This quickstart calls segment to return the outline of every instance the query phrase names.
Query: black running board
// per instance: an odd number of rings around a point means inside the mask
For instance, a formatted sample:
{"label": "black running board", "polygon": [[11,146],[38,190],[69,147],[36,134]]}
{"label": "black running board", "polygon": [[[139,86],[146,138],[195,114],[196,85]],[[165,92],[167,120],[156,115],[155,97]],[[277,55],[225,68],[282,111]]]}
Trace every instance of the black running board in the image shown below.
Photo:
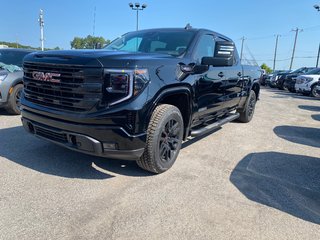
{"label": "black running board", "polygon": [[234,120],[238,119],[240,115],[239,113],[235,113],[230,115],[229,115],[225,118],[221,119],[217,121],[212,124],[211,124],[199,129],[191,131],[191,137],[196,137],[200,135],[202,135],[220,127],[225,124]]}

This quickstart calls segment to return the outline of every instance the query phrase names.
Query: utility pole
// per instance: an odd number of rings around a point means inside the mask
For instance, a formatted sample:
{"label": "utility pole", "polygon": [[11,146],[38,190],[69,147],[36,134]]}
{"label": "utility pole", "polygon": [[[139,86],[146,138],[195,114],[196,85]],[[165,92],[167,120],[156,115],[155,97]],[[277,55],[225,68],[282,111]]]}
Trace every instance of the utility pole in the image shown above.
{"label": "utility pole", "polygon": [[273,69],[273,73],[275,70],[276,62],[277,52],[278,44],[278,40],[280,36],[281,35],[276,35],[276,40],[275,49],[274,56]]}
{"label": "utility pole", "polygon": [[96,18],[96,5],[94,8],[94,12],[93,25],[93,36],[95,36],[95,32]]}
{"label": "utility pole", "polygon": [[40,9],[40,12],[38,21],[40,25],[40,36],[41,46],[41,50],[44,51],[44,22],[43,15],[43,11],[44,10]]}
{"label": "utility pole", "polygon": [[246,37],[242,37],[241,40],[242,40],[241,47],[240,60],[240,64],[243,58],[243,49],[245,38]]}
{"label": "utility pole", "polygon": [[295,29],[291,30],[295,32],[295,37],[293,50],[291,60],[290,66],[289,70],[292,70],[292,67],[294,59],[295,52],[296,46],[298,35],[298,33],[302,31],[302,29],[297,28]]}
{"label": "utility pole", "polygon": [[318,69],[319,64],[320,50],[320,42],[319,45],[317,57],[317,61],[316,66]]}

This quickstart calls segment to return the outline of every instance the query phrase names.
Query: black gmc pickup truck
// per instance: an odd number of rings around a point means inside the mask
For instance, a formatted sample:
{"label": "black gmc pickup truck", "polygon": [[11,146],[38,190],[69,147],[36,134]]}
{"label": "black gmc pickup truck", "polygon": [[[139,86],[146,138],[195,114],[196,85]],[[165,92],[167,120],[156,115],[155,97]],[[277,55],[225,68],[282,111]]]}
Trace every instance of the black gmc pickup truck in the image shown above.
{"label": "black gmc pickup truck", "polygon": [[183,140],[206,133],[226,123],[237,119],[241,122],[249,122],[253,116],[260,89],[259,80],[261,73],[258,67],[241,65],[234,42],[225,36],[208,30],[187,28],[141,30],[125,34],[101,50],[82,50],[52,51],[29,54],[24,60],[24,93],[22,99],[22,123],[27,131],[39,137],[77,151],[97,156],[121,159],[136,160],[138,165],[144,169],[156,173],[164,172],[173,165],[178,155]]}

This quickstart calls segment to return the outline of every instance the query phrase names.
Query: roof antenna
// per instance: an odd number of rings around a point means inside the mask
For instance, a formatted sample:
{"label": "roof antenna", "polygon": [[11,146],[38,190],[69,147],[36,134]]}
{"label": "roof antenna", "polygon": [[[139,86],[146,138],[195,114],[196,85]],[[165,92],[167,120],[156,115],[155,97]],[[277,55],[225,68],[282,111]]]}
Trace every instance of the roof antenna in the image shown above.
{"label": "roof antenna", "polygon": [[189,22],[185,27],[186,30],[192,29],[192,27]]}

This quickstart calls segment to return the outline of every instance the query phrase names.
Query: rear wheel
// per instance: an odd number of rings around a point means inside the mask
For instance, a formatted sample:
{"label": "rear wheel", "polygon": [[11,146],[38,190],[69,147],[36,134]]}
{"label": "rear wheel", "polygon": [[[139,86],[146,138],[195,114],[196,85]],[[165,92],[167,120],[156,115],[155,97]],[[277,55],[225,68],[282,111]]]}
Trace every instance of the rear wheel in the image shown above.
{"label": "rear wheel", "polygon": [[319,91],[318,93],[317,85],[313,85],[315,86],[312,86],[311,91],[311,96],[319,98],[320,96]]}
{"label": "rear wheel", "polygon": [[19,115],[21,111],[20,112],[21,102],[21,98],[23,89],[23,85],[22,84],[18,84],[14,86],[9,97],[8,104],[6,108],[7,112],[11,113],[9,114]]}
{"label": "rear wheel", "polygon": [[137,164],[142,168],[148,171],[155,173],[160,173],[164,172],[170,168],[174,163],[179,153],[181,147],[183,135],[183,119],[179,109],[171,105],[164,104],[158,106],[153,113],[148,127],[147,134],[147,140],[145,149],[143,154],[139,160],[137,160]]}
{"label": "rear wheel", "polygon": [[247,103],[246,103],[244,111],[239,112],[240,114],[240,116],[238,120],[241,122],[247,123],[251,121],[253,117],[255,109],[255,107],[257,99],[255,92],[252,90],[251,89],[249,96]]}

